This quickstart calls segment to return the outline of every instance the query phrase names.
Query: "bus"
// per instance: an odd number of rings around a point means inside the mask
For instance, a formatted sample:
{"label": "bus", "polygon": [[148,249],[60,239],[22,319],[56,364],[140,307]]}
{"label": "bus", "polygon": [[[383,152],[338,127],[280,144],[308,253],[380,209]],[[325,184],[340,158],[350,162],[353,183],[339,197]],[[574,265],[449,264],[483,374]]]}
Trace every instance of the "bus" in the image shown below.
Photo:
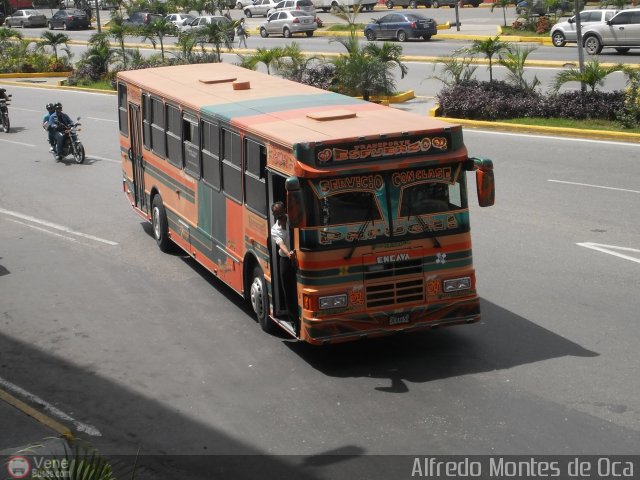
{"label": "bus", "polygon": [[[495,194],[493,165],[490,159],[468,157],[461,126],[327,91],[226,63],[162,67],[119,72],[116,79],[123,189],[134,210],[152,224],[153,235],[162,252],[178,246],[249,302],[263,331],[272,332],[279,327],[301,341],[319,345],[479,321],[480,307],[472,258],[466,172],[475,172],[479,206],[492,206]],[[279,272],[276,247],[271,240],[272,213],[270,206],[277,201],[286,202],[292,247],[297,253],[295,297],[298,304],[299,332],[288,318]]]}

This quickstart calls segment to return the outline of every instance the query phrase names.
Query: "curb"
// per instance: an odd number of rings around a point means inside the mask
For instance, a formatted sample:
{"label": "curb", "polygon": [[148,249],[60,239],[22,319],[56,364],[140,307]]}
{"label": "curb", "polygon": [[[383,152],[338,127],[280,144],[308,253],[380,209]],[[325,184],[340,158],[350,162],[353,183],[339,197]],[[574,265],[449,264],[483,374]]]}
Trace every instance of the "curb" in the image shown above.
{"label": "curb", "polygon": [[72,441],[74,437],[70,429],[48,416],[37,410],[3,390],[0,389],[0,399],[19,410],[25,414],[31,417],[40,423],[53,430],[67,440]]}
{"label": "curb", "polygon": [[72,72],[39,72],[35,73],[10,73],[0,74],[0,79],[9,78],[37,78],[50,77],[48,78],[55,77],[67,77],[71,76]]}
{"label": "curb", "polygon": [[21,87],[29,88],[50,89],[58,89],[63,90],[78,91],[90,93],[97,93],[111,95],[117,95],[116,91],[96,89],[85,87],[65,86],[61,85],[45,84],[36,84],[26,83],[14,81],[9,81],[0,79],[0,84]]}
{"label": "curb", "polygon": [[[437,118],[447,122],[459,124],[470,128],[496,130],[508,132],[545,134],[545,135],[587,139],[596,140],[610,140],[631,143],[640,143],[640,134],[621,132],[594,130],[585,130],[561,127],[534,126],[532,125],[514,124],[503,122],[472,120],[443,117],[438,116]],[[429,112],[429,116],[433,116],[432,113],[432,108]]]}

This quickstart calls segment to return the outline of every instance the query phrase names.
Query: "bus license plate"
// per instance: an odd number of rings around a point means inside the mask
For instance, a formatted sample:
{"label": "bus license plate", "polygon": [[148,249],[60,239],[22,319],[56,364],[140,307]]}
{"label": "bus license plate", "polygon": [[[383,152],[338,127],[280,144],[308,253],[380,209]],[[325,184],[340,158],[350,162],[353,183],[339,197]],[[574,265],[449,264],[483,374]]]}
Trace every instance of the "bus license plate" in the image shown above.
{"label": "bus license plate", "polygon": [[391,315],[389,317],[389,326],[407,323],[411,322],[410,321],[410,314],[408,313],[403,313],[405,314]]}

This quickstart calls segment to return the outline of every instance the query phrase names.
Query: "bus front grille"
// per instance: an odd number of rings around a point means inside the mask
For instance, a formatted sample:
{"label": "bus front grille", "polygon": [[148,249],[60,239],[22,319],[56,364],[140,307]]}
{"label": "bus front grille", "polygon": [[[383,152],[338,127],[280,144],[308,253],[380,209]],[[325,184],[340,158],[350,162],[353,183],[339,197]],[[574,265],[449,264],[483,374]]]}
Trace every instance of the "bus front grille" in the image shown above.
{"label": "bus front grille", "polygon": [[422,259],[413,259],[411,260],[372,265],[365,268],[366,303],[368,308],[372,308],[413,303],[424,301],[424,284],[422,274]]}

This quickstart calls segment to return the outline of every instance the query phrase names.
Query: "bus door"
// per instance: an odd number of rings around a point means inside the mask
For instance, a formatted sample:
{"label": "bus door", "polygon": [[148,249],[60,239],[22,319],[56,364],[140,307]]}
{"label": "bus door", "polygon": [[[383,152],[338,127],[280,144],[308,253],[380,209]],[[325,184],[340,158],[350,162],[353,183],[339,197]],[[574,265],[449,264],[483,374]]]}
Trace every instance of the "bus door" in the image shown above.
{"label": "bus door", "polygon": [[131,147],[129,157],[132,163],[135,205],[143,211],[147,211],[147,204],[145,195],[144,180],[144,165],[142,157],[141,119],[139,106],[129,102],[129,122]]}
{"label": "bus door", "polygon": [[[272,300],[275,316],[286,315],[287,311],[280,279],[280,273],[278,257],[278,248],[273,241],[269,233],[270,256],[272,277],[271,282]],[[277,201],[282,201],[286,203],[285,177],[282,176],[272,171],[268,171],[268,209],[269,231],[276,221],[271,211],[271,205]],[[290,230],[290,238],[293,243],[293,236]]]}

